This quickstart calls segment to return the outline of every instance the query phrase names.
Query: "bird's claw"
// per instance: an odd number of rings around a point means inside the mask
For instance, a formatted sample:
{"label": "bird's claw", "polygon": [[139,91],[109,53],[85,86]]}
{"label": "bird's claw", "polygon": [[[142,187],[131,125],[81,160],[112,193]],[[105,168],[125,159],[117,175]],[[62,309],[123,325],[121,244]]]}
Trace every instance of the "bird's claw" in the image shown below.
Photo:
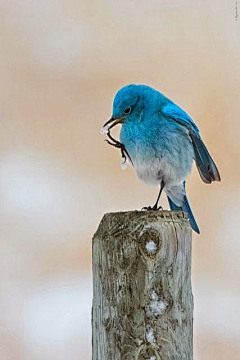
{"label": "bird's claw", "polygon": [[158,207],[154,205],[153,207],[149,206],[144,207],[140,210],[144,211],[142,210],[152,211],[156,211],[160,210],[163,211],[163,210],[162,206],[160,206]]}
{"label": "bird's claw", "polygon": [[150,211],[148,210],[152,210],[152,207],[150,206],[146,206],[142,208],[141,211],[145,210]]}

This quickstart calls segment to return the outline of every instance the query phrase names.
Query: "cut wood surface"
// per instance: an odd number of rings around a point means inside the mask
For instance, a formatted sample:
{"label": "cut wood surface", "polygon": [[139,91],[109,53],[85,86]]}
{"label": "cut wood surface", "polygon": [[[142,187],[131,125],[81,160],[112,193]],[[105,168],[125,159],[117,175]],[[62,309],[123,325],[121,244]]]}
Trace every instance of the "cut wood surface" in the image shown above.
{"label": "cut wood surface", "polygon": [[93,342],[93,360],[193,360],[193,299],[191,287],[191,229],[185,213],[181,212],[157,211],[131,211],[133,212],[109,213],[104,216],[93,239],[93,299],[92,320]]}

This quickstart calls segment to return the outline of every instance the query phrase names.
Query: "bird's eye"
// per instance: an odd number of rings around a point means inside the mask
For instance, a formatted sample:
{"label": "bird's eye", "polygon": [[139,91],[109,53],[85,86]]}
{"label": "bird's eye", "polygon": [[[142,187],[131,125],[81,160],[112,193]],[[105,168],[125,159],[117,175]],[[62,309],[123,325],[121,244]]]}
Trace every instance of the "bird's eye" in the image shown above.
{"label": "bird's eye", "polygon": [[128,108],[124,110],[124,114],[130,114],[131,112],[131,108]]}

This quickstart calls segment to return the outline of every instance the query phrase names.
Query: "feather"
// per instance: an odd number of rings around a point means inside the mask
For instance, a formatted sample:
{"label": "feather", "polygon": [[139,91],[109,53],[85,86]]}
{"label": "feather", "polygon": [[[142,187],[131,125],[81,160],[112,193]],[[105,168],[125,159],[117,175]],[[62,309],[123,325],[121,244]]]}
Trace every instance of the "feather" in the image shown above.
{"label": "feather", "polygon": [[200,175],[202,179],[204,182],[209,184],[213,181],[221,181],[220,175],[216,165],[213,160],[206,147],[201,138],[195,134],[196,133],[190,131],[189,134],[192,141],[193,146],[194,150],[196,164]]}
{"label": "feather", "polygon": [[182,110],[175,104],[171,102],[170,104],[163,106],[161,110],[164,115],[182,125],[183,127],[188,129],[188,133],[191,140],[194,151],[195,159],[198,170],[201,178],[205,183],[210,184],[214,181],[221,181],[220,175],[216,165],[213,160],[201,138],[197,127],[191,118]]}
{"label": "feather", "polygon": [[170,208],[173,211],[183,211],[187,213],[190,224],[192,228],[196,233],[200,234],[200,231],[197,224],[193,214],[187,198],[187,195],[185,195],[183,205],[180,207],[176,205],[175,204],[168,196],[168,200]]}

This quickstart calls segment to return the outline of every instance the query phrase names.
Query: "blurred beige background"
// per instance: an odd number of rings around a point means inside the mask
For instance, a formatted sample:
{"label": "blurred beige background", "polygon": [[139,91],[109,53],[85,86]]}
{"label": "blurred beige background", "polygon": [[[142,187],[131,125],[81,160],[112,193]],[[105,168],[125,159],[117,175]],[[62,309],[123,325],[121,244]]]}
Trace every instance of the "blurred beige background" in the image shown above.
{"label": "blurred beige background", "polygon": [[[0,216],[1,239],[0,244],[0,360],[64,360],[91,359],[90,311],[91,307],[91,238],[105,212],[135,209],[154,202],[158,190],[137,181],[133,170],[129,168],[124,172],[120,168],[121,155],[105,143],[99,132],[100,128],[110,115],[113,96],[120,87],[129,83],[145,83],[157,88],[187,111],[200,127],[202,135],[221,172],[222,182],[208,186],[202,183],[195,168],[187,183],[189,197],[201,230],[201,236],[193,235],[193,288],[195,299],[194,337],[195,360],[236,360],[240,358],[239,262],[240,244],[240,144],[239,140],[240,58],[240,18],[235,21],[235,0],[151,0],[113,1],[41,0],[1,0],[0,62],[1,82],[0,111],[1,115]],[[164,197],[163,206],[168,206]]]}

